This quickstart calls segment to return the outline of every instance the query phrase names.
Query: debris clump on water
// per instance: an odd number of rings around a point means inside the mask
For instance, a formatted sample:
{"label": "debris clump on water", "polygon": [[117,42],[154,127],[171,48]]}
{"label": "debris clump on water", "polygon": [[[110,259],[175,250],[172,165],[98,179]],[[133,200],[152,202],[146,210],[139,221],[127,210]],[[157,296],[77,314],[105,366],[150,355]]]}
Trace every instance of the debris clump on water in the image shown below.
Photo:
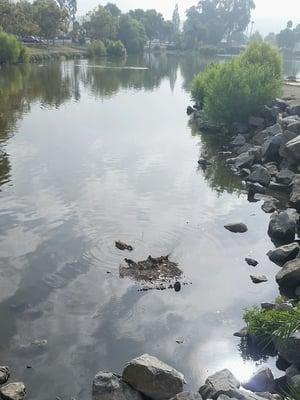
{"label": "debris clump on water", "polygon": [[[178,279],[182,277],[183,272],[179,267],[177,263],[169,260],[169,255],[155,258],[150,255],[146,260],[139,261],[137,262],[131,259],[125,258],[126,265],[121,264],[119,269],[120,277],[123,278],[128,277],[137,281],[142,282],[146,284],[151,284],[155,286],[155,288],[172,288],[176,287],[177,291],[179,291],[179,284]],[[150,289],[154,287],[146,287]]]}

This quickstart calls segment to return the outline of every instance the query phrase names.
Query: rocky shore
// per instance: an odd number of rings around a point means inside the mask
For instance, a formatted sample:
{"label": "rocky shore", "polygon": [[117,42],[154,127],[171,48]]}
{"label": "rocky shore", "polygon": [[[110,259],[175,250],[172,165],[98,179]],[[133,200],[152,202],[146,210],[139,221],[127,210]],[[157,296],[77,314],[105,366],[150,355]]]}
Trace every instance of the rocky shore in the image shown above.
{"label": "rocky shore", "polygon": [[[222,159],[225,166],[234,174],[241,177],[250,202],[263,202],[261,209],[270,215],[268,234],[274,244],[275,249],[269,251],[267,255],[271,261],[281,268],[276,275],[276,280],[281,294],[285,296],[285,301],[279,304],[271,303],[263,303],[261,307],[262,313],[266,310],[279,310],[289,312],[293,312],[299,303],[300,295],[300,249],[299,245],[300,217],[300,105],[284,100],[276,99],[271,106],[264,106],[257,115],[250,117],[247,123],[235,123],[230,126],[221,125],[217,126],[211,124],[206,120],[200,105],[188,107],[187,112],[191,119],[191,123],[201,131],[207,134],[223,134],[225,143],[218,151],[217,157]],[[243,387],[257,392],[268,392],[266,398],[273,398],[273,393],[282,393],[284,387],[287,391],[300,389],[300,321],[297,331],[283,340],[273,341],[274,354],[278,354],[278,362],[283,361],[286,375],[277,382],[273,378],[272,372],[268,369],[261,370],[254,376],[252,381]],[[261,343],[261,338],[255,337],[249,333],[247,327],[233,335],[256,344]],[[241,221],[224,227],[232,232],[239,233],[246,232],[248,228]],[[208,159],[204,153],[198,162],[204,169],[213,164],[214,160]],[[268,280],[265,276],[251,276],[253,283],[257,284]],[[230,396],[239,399],[244,397],[233,388]],[[232,377],[226,380],[230,387],[235,387],[234,380]],[[208,398],[220,398],[209,393]],[[229,396],[224,391],[221,396]],[[205,391],[201,390],[202,397]]]}

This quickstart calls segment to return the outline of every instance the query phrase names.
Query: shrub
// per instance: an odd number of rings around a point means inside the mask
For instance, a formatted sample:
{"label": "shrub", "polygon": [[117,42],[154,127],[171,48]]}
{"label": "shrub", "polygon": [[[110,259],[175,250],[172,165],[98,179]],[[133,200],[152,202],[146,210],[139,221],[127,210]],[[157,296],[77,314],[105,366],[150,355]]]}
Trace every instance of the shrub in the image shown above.
{"label": "shrub", "polygon": [[255,114],[263,105],[268,104],[276,97],[279,96],[281,89],[282,61],[278,51],[268,44],[264,43],[260,44],[254,43],[241,55],[227,63],[219,64],[211,64],[203,74],[197,75],[194,79],[192,86],[192,98],[197,102],[202,101],[204,105],[204,110],[209,120],[218,123],[230,123],[234,121],[244,121],[251,115]]}
{"label": "shrub", "polygon": [[8,63],[12,64],[20,62],[28,62],[28,52],[26,47],[20,42],[19,42],[15,36],[6,33],[0,29],[0,64]]}
{"label": "shrub", "polygon": [[281,56],[278,50],[273,46],[271,44],[254,42],[248,46],[245,52],[241,54],[241,59],[242,63],[258,65],[267,67],[274,78],[278,79],[282,79],[283,67],[283,61]]}
{"label": "shrub", "polygon": [[93,41],[89,46],[88,51],[89,56],[94,57],[102,57],[106,56],[106,48],[104,44],[101,40],[95,40],[97,41]]}
{"label": "shrub", "polygon": [[269,342],[273,340],[277,341],[280,340],[285,340],[289,338],[291,334],[292,334],[300,328],[300,307],[299,305],[290,311],[284,311],[276,309],[270,310],[264,310],[257,308],[250,309],[245,311],[244,317],[249,333],[256,335]]}
{"label": "shrub", "polygon": [[120,40],[116,41],[110,41],[110,40],[106,42],[106,50],[108,55],[110,56],[121,57],[125,57],[126,55],[126,49],[122,42]]}

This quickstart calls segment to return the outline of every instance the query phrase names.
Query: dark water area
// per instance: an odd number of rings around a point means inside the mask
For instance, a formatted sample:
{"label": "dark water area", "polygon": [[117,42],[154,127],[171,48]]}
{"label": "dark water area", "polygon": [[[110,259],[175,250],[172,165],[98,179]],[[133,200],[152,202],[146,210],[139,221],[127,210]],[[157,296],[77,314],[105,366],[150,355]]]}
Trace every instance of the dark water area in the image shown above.
{"label": "dark water area", "polygon": [[[232,334],[243,326],[242,315],[244,309],[275,298],[279,294],[274,278],[278,268],[268,260],[266,253],[274,246],[266,235],[269,217],[260,210],[261,203],[248,203],[240,181],[230,175],[218,162],[205,171],[198,168],[197,161],[203,148],[213,153],[214,145],[209,138],[202,138],[189,127],[185,111],[190,99],[188,89],[194,73],[205,66],[207,61],[188,56],[149,56],[129,59],[124,63],[94,62],[83,60],[4,68],[0,72],[0,365],[9,365],[13,371],[11,380],[24,380],[30,400],[71,399],[90,399],[91,383],[94,375],[101,369],[121,372],[125,362],[138,355],[147,352],[169,363],[185,374],[189,388],[196,389],[210,373],[227,366],[243,381],[263,363],[276,364],[273,358],[257,359],[247,352]],[[186,281],[193,282],[178,292],[174,290],[139,292],[140,285],[132,280],[119,278],[119,265],[127,255],[114,247],[115,240],[122,240],[135,246],[129,257],[138,260],[151,256],[171,254],[170,258],[179,263]],[[243,220],[250,229],[245,235],[234,235],[223,228],[224,224]],[[248,275],[253,273],[266,274],[270,280],[265,284],[254,286]],[[256,258],[260,263],[256,269],[247,265],[243,259],[248,256]],[[31,344],[37,340],[48,340],[46,345]]]}

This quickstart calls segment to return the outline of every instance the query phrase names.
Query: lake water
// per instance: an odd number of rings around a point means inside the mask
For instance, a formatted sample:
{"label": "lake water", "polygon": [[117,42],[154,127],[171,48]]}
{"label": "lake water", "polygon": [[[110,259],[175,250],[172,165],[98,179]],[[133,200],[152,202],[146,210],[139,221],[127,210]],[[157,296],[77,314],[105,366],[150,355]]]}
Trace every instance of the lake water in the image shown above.
{"label": "lake water", "polygon": [[[239,182],[217,163],[206,171],[198,169],[197,161],[202,148],[213,151],[212,145],[190,129],[185,111],[189,100],[188,90],[193,74],[207,63],[194,57],[161,56],[146,56],[119,63],[97,63],[85,60],[5,68],[0,71],[0,365],[10,365],[13,379],[26,382],[29,399],[90,399],[91,383],[94,375],[101,369],[121,372],[125,361],[146,352],[159,357],[185,374],[189,389],[197,389],[209,373],[228,367],[243,381],[265,361],[274,367],[275,359],[265,359],[258,362],[241,347],[233,332],[241,328],[243,310],[264,301],[272,301],[279,294],[274,277],[279,268],[269,262],[266,254],[273,246],[266,234],[269,217],[261,211],[259,203],[248,203]],[[177,293],[173,290],[140,292],[140,285],[129,279],[120,279],[118,266],[127,255],[114,247],[114,242],[119,239],[132,244],[135,250],[129,257],[138,260],[170,253],[172,260],[177,261],[184,272],[185,280],[192,283]],[[223,224],[242,220],[250,230],[244,235],[234,235],[224,230]],[[267,274],[269,283],[255,286],[249,278],[250,273]],[[248,256],[256,258],[260,263],[256,269],[247,265],[243,259]],[[47,340],[47,346],[33,345],[34,340]]]}

